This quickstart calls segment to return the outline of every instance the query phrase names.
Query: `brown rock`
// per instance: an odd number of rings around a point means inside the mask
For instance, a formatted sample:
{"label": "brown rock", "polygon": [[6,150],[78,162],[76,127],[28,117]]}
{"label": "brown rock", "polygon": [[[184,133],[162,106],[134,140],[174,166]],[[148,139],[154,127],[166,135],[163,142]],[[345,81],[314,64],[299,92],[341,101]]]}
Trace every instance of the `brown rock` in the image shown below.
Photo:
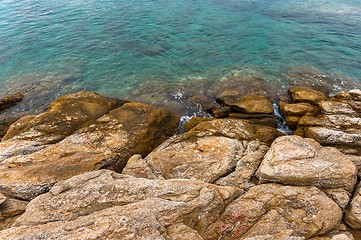
{"label": "brown rock", "polygon": [[327,96],[323,93],[319,91],[316,91],[308,87],[301,86],[297,86],[289,89],[289,91],[294,102],[304,102],[317,105],[320,101],[325,101],[327,98]]}
{"label": "brown rock", "polygon": [[160,146],[146,157],[145,160],[150,167],[157,176],[161,176],[167,179],[173,179],[184,178],[201,180],[203,181],[212,183],[221,177],[232,172],[240,158],[243,156],[244,148],[241,142],[237,140],[224,137],[209,136],[211,137],[195,138],[191,138],[185,141],[179,141],[178,137],[169,140]]}
{"label": "brown rock", "polygon": [[61,97],[51,104],[46,112],[33,116],[27,116],[20,119],[12,124],[0,144],[0,162],[12,156],[28,154],[44,147],[44,145],[55,143],[60,141],[82,127],[89,125],[99,117],[105,114],[111,110],[123,104],[124,101],[105,98],[93,92],[80,92],[76,93],[70,94]]}
{"label": "brown rock", "polygon": [[229,116],[231,118],[237,118],[246,119],[246,120],[255,124],[265,125],[268,126],[276,128],[277,127],[277,123],[275,119],[272,115],[264,114],[253,114],[235,113],[230,113]]}
{"label": "brown rock", "polygon": [[297,127],[298,123],[301,118],[300,116],[287,116],[285,119],[287,124],[290,128],[295,129]]}
{"label": "brown rock", "polygon": [[8,198],[1,204],[0,205],[0,230],[10,228],[15,221],[25,210],[25,208],[28,203],[28,202],[18,200],[9,198]]}
{"label": "brown rock", "polygon": [[243,113],[247,113],[252,114],[256,113],[267,114],[273,114],[273,111],[272,104],[266,97],[262,96],[248,96],[244,97],[241,97],[239,101],[235,102],[229,106],[235,111],[237,111]]}
{"label": "brown rock", "polygon": [[211,111],[212,115],[216,118],[220,118],[227,117],[231,112],[231,108],[228,106],[224,106],[222,107],[216,107],[211,109]]}
{"label": "brown rock", "polygon": [[361,190],[360,183],[359,183],[353,196],[351,201],[346,210],[344,219],[345,221],[351,228],[356,229],[361,229]]}
{"label": "brown rock", "polygon": [[138,103],[126,103],[121,107],[111,111],[98,119],[89,126],[80,129],[70,136],[59,142],[31,154],[15,156],[7,159],[0,164],[0,191],[15,198],[26,199],[31,199],[40,194],[48,190],[56,182],[84,172],[105,168],[111,169],[121,172],[127,161],[133,154],[139,154],[146,155],[169,136],[174,134],[177,128],[178,122],[177,117],[170,112],[144,104]]}
{"label": "brown rock", "polygon": [[6,196],[0,193],[0,206],[4,201],[5,203],[6,197]]}
{"label": "brown rock", "polygon": [[183,239],[192,240],[204,240],[199,234],[199,233],[186,225],[182,223],[177,223],[179,224],[172,225],[166,228],[166,233],[171,240],[185,240]]}
{"label": "brown rock", "polygon": [[280,108],[283,115],[287,117],[288,116],[296,116],[311,115],[313,116],[317,115],[320,111],[319,107],[312,105],[311,104],[302,102],[300,103],[289,104],[284,102],[280,102]]}
{"label": "brown rock", "polygon": [[261,164],[256,173],[261,183],[270,182],[276,182],[289,185],[298,185],[305,186],[310,185],[325,189],[332,188],[332,189],[339,188],[352,192],[356,181],[357,170],[355,165],[350,161],[348,157],[335,148],[323,147],[318,143],[312,139],[308,139],[297,136],[285,136],[279,138],[274,141],[270,149],[265,156]]}
{"label": "brown rock", "polygon": [[347,132],[340,130],[324,127],[308,127],[305,131],[305,137],[314,139],[318,142],[323,145],[341,146],[344,145],[353,147],[361,147],[361,129],[350,129],[350,132]]}
{"label": "brown rock", "polygon": [[290,239],[298,237],[300,239],[313,237],[327,232],[338,226],[342,218],[342,212],[336,203],[329,199],[325,193],[315,187],[307,187],[285,186],[274,184],[263,184],[254,187],[227,206],[220,219],[210,227],[219,237],[219,239]]}
{"label": "brown rock", "polygon": [[184,124],[184,131],[186,132],[190,130],[197,125],[202,122],[207,121],[213,120],[213,118],[194,117],[191,118],[191,119]]}
{"label": "brown rock", "polygon": [[223,105],[231,105],[239,100],[242,96],[242,95],[239,91],[233,90],[227,90],[222,92],[217,95],[216,100],[217,102]]}
{"label": "brown rock", "polygon": [[0,98],[0,113],[3,110],[13,106],[18,102],[22,100],[24,98],[24,94],[20,93],[15,93],[17,94],[12,94],[2,98]]}
{"label": "brown rock", "polygon": [[[208,240],[208,226],[219,218],[225,205],[234,197],[234,189],[230,187],[221,187],[194,180],[152,180],[141,178],[136,178],[106,170],[101,170],[79,175],[55,185],[50,192],[42,195],[30,202],[24,214],[16,220],[13,228],[0,232],[0,237],[7,240],[14,236],[21,238],[25,236],[29,238],[43,234],[49,239],[73,239],[79,237],[84,239],[91,238],[118,239],[139,239],[145,237],[151,239],[169,238],[168,233],[174,237],[174,232],[186,234],[180,239],[185,239],[193,233]],[[191,228],[189,232],[184,232],[185,225]]]}
{"label": "brown rock", "polygon": [[191,107],[191,108],[207,110],[212,108],[214,105],[213,101],[208,97],[205,95],[201,93],[197,93],[187,98],[186,101],[187,105]]}

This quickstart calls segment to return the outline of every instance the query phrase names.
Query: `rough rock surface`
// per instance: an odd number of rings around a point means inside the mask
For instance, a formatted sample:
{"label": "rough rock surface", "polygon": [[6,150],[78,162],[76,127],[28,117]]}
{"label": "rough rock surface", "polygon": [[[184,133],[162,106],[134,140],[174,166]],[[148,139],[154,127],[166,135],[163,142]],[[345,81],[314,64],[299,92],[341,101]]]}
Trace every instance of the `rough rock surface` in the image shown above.
{"label": "rough rock surface", "polygon": [[348,157],[335,148],[323,147],[313,139],[307,139],[296,136],[284,136],[275,140],[263,160],[256,173],[261,183],[270,182],[276,182],[284,184],[305,186],[310,185],[325,189],[332,188],[332,189],[339,188],[352,192],[357,179],[357,171],[356,167],[348,158]]}
{"label": "rough rock surface", "polygon": [[98,118],[113,109],[122,105],[124,101],[109,99],[92,92],[78,92],[60,97],[49,106],[47,111],[38,115],[27,116],[20,119],[12,124],[0,144],[0,162],[12,156],[27,154],[35,151],[44,147],[45,145],[55,143],[60,141],[82,127],[89,125]]}
{"label": "rough rock surface", "polygon": [[10,198],[7,198],[4,202],[0,204],[0,230],[2,230],[11,227],[11,226],[15,221],[25,210],[25,208],[28,203],[28,202]]}
{"label": "rough rock surface", "polygon": [[355,229],[361,229],[361,184],[359,183],[358,187],[357,187],[352,199],[346,211],[345,216],[345,220],[348,225]]}
{"label": "rough rock surface", "polygon": [[234,189],[230,187],[223,187],[192,180],[152,180],[141,178],[136,178],[106,170],[100,170],[76,176],[65,181],[60,182],[53,187],[50,192],[42,195],[30,202],[24,214],[16,220],[14,227],[0,232],[0,239],[9,239],[14,236],[19,239],[32,238],[45,235],[47,239],[75,239],[80,237],[84,239],[92,238],[113,239],[140,239],[144,237],[148,239],[167,239],[168,231],[173,236],[181,236],[185,229],[185,225],[192,229],[186,236],[193,232],[195,236],[209,239],[208,226],[219,218],[224,208],[234,196]]}
{"label": "rough rock surface", "polygon": [[127,103],[120,107],[99,118],[90,125],[80,129],[68,137],[57,143],[46,147],[30,154],[14,156],[3,161],[0,165],[0,191],[11,197],[28,200],[46,191],[56,182],[84,172],[95,170],[102,168],[108,168],[120,172],[130,157],[135,154],[147,155],[148,153],[176,131],[178,121],[175,115],[167,111],[141,103]]}
{"label": "rough rock surface", "polygon": [[24,96],[24,94],[20,93],[15,93],[17,94],[12,94],[8,96],[1,98],[0,99],[0,112],[5,109],[13,106],[18,102],[22,100]]}
{"label": "rough rock surface", "polygon": [[361,94],[361,90],[354,90],[347,92],[338,94],[334,96],[328,101],[322,101],[318,103],[321,109],[321,114],[314,117],[304,116],[299,120],[298,125],[297,134],[306,137],[313,138],[324,146],[333,146],[348,154],[361,155],[361,149]]}
{"label": "rough rock surface", "polygon": [[308,87],[302,86],[296,86],[289,89],[289,93],[291,94],[291,98],[292,98],[294,102],[298,103],[299,102],[304,102],[316,105],[320,102],[323,101],[327,100],[327,96],[323,93],[319,91],[314,90]]}
{"label": "rough rock surface", "polygon": [[272,114],[273,112],[272,104],[266,97],[262,96],[248,96],[240,98],[237,102],[236,102],[226,105],[230,105],[232,109],[236,109],[235,110],[243,113],[254,114]]}
{"label": "rough rock surface", "polygon": [[227,206],[220,219],[209,228],[213,230],[220,236],[219,239],[292,239],[292,237],[299,239],[310,238],[314,236],[328,232],[338,226],[342,218],[342,212],[336,203],[329,199],[325,193],[315,187],[307,187],[285,186],[274,184],[263,184],[254,187]]}

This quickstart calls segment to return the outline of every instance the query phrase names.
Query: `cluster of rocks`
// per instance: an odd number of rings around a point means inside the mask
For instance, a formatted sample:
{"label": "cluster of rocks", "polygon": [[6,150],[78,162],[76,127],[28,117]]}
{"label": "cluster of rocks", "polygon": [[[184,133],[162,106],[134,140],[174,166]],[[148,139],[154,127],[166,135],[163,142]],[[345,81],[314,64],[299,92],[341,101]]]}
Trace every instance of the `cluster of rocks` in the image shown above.
{"label": "cluster of rocks", "polygon": [[10,126],[0,144],[0,239],[243,239],[295,239],[355,239],[348,228],[361,229],[361,189],[357,182],[360,165],[360,119],[361,91],[356,90],[336,95],[329,99],[326,95],[305,87],[290,88],[292,101],[279,103],[287,121],[297,135],[285,136],[277,130],[270,99],[262,94],[246,96],[227,90],[220,94],[216,100],[222,105],[213,111],[228,109],[222,115],[204,120],[195,120],[185,133],[176,135],[179,118],[169,111],[141,103],[106,98],[91,92],[82,92],[66,95],[57,99],[41,114],[21,118]]}

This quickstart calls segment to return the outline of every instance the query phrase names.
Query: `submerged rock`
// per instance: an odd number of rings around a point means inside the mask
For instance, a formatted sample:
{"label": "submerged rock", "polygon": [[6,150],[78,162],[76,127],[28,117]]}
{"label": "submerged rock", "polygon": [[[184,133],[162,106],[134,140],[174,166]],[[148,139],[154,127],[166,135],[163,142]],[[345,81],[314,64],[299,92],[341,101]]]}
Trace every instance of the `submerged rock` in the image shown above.
{"label": "submerged rock", "polygon": [[13,106],[19,102],[24,98],[24,94],[22,93],[18,93],[10,95],[9,95],[5,97],[1,98],[0,99],[0,113],[3,110]]}

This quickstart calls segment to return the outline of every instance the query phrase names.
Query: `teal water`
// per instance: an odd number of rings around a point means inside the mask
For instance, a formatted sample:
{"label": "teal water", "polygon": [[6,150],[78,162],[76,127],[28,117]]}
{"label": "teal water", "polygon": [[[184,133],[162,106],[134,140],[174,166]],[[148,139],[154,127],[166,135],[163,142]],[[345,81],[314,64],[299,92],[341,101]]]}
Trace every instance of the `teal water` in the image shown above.
{"label": "teal water", "polygon": [[[30,82],[34,84],[45,79],[55,85],[61,80],[57,89],[58,93],[80,90],[92,90],[108,96],[125,97],[130,96],[145,84],[153,81],[157,84],[162,82],[172,84],[191,76],[211,82],[234,69],[252,69],[262,73],[264,78],[282,85],[284,75],[292,69],[306,68],[315,69],[323,74],[357,82],[361,82],[361,0],[307,0],[303,1],[291,0],[205,0],[201,1],[189,0],[170,1],[166,0],[35,0],[1,0],[0,5],[0,95],[12,88],[20,88]],[[188,85],[192,89],[192,80]]]}

